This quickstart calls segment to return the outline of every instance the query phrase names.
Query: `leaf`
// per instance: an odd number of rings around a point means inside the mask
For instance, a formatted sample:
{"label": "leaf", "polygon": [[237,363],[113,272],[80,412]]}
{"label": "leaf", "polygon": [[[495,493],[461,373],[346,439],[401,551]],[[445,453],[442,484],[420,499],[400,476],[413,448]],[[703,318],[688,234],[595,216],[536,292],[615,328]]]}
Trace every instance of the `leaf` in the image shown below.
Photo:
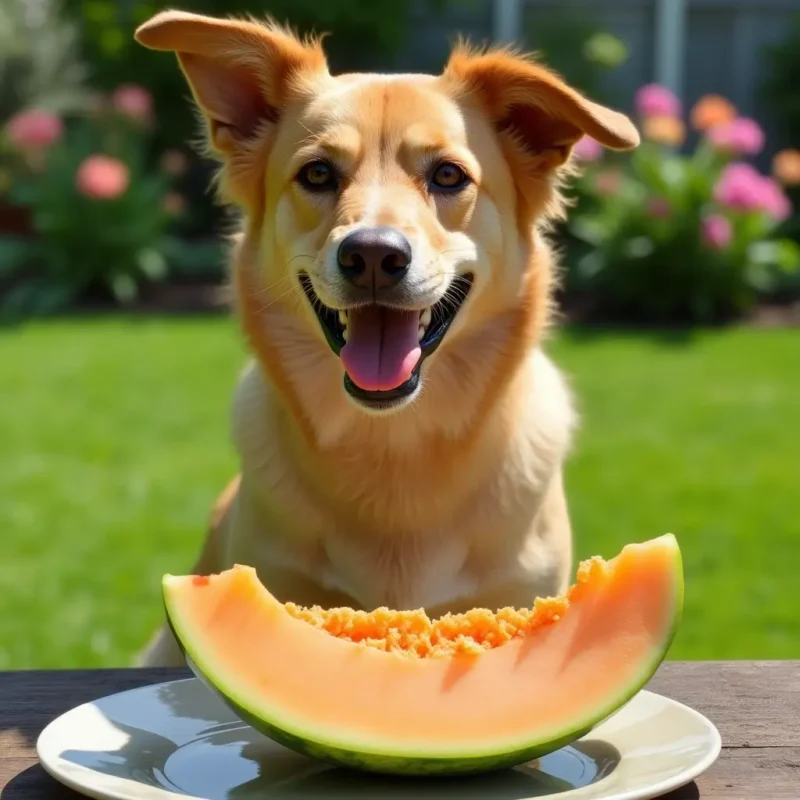
{"label": "leaf", "polygon": [[571,232],[578,238],[589,244],[597,246],[601,244],[605,238],[605,226],[601,220],[585,216],[579,216],[574,219],[570,226]]}
{"label": "leaf", "polygon": [[136,283],[130,275],[123,273],[109,277],[108,284],[115,298],[121,303],[129,303],[135,300],[138,295],[138,288]]}
{"label": "leaf", "polygon": [[641,235],[632,238],[625,243],[624,248],[625,255],[633,259],[641,259],[650,256],[655,250],[655,245],[652,239],[646,235]]}
{"label": "leaf", "polygon": [[774,279],[767,268],[768,264],[752,262],[747,265],[745,272],[745,277],[748,284],[759,292],[768,292],[774,287]]}
{"label": "leaf", "polygon": [[754,264],[760,266],[773,266],[785,273],[795,273],[800,267],[800,245],[789,239],[765,240],[753,243],[748,250],[749,260]]}
{"label": "leaf", "polygon": [[226,248],[223,242],[213,241],[192,242],[168,235],[163,241],[161,250],[175,274],[200,275],[219,277],[223,274]]}
{"label": "leaf", "polygon": [[747,212],[732,215],[732,220],[737,233],[737,239],[746,242],[752,242],[754,245],[767,244],[774,240],[768,240],[767,237],[774,224],[772,220],[766,214],[759,212]]}
{"label": "leaf", "polygon": [[776,242],[778,250],[776,264],[780,270],[788,274],[792,274],[796,272],[800,269],[800,244],[790,239],[781,239]]}
{"label": "leaf", "polygon": [[42,281],[39,289],[33,301],[35,311],[42,314],[48,314],[68,307],[74,299],[78,291],[77,286],[68,284],[52,284]]}
{"label": "leaf", "polygon": [[688,171],[686,167],[686,163],[681,157],[672,155],[665,155],[661,161],[661,176],[665,186],[674,189],[680,187],[685,181]]}
{"label": "leaf", "polygon": [[606,260],[604,252],[598,250],[587,254],[578,260],[577,265],[577,271],[582,279],[590,280],[603,271],[606,267]]}
{"label": "leaf", "polygon": [[35,296],[39,290],[39,286],[36,281],[30,280],[15,286],[4,295],[0,300],[0,308],[5,316],[16,316],[31,311],[34,306],[35,300]]}
{"label": "leaf", "polygon": [[140,252],[138,256],[138,264],[141,271],[146,277],[153,281],[158,281],[163,279],[167,273],[167,266],[166,259],[159,251],[152,248],[148,248]]}
{"label": "leaf", "polygon": [[2,237],[0,240],[0,275],[9,275],[14,273],[28,264],[33,260],[34,254],[34,248],[31,242],[21,238],[13,237]]}

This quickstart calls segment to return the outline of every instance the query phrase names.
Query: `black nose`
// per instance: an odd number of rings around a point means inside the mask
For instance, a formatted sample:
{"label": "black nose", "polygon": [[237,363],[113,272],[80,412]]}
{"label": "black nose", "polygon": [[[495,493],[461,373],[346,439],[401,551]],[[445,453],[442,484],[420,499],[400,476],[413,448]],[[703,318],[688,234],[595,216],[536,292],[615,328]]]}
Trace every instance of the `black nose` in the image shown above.
{"label": "black nose", "polygon": [[340,269],[345,278],[359,288],[372,289],[387,288],[396,284],[405,276],[411,263],[412,253],[410,244],[404,235],[391,227],[377,227],[358,230],[348,235],[340,244],[337,257]]}

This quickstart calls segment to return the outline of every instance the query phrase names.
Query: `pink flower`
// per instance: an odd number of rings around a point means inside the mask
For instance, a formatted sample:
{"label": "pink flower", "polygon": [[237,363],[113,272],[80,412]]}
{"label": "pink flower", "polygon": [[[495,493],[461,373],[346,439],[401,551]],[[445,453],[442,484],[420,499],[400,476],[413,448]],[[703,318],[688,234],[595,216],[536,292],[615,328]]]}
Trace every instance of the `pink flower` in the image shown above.
{"label": "pink flower", "polygon": [[12,117],[7,126],[7,133],[11,142],[21,150],[40,150],[48,148],[62,136],[63,126],[61,119],[54,114],[42,109],[30,109],[19,113]]}
{"label": "pink flower", "polygon": [[103,155],[93,155],[86,158],[81,164],[77,172],[75,183],[79,192],[90,199],[101,200],[109,200],[114,199],[125,193],[129,185],[130,178],[128,166],[117,159]]}
{"label": "pink flower", "polygon": [[117,112],[137,122],[145,123],[151,120],[153,109],[153,102],[152,97],[148,91],[138,84],[123,84],[116,89],[111,98],[112,105]]}
{"label": "pink flower", "polygon": [[703,241],[709,248],[717,250],[724,250],[730,243],[733,237],[733,230],[730,220],[726,217],[720,214],[712,214],[702,220],[701,227],[701,237]]}
{"label": "pink flower", "polygon": [[714,191],[715,198],[720,204],[733,209],[743,211],[759,210],[761,206],[762,186],[762,177],[753,166],[745,163],[732,163],[724,169]]}
{"label": "pink flower", "polygon": [[664,197],[651,197],[647,203],[647,212],[651,217],[665,219],[671,217],[672,209],[670,204]]}
{"label": "pink flower", "polygon": [[681,113],[681,103],[677,96],[668,88],[660,84],[652,83],[640,87],[635,96],[635,103],[638,114],[643,117],[678,117]]}
{"label": "pink flower", "polygon": [[736,156],[747,155],[754,156],[762,151],[765,141],[765,135],[760,125],[752,118],[740,117],[730,122],[710,128],[707,132],[707,137],[718,150],[730,153]]}
{"label": "pink flower", "polygon": [[621,181],[621,176],[618,170],[605,169],[596,176],[595,186],[595,190],[599,195],[604,196],[612,195],[618,191]]}
{"label": "pink flower", "polygon": [[792,215],[792,206],[791,202],[780,185],[773,179],[769,177],[763,177],[761,190],[762,192],[762,209],[777,221],[783,221]]}
{"label": "pink flower", "polygon": [[585,134],[575,145],[573,150],[579,160],[590,162],[596,161],[602,157],[603,153],[602,147],[595,139]]}
{"label": "pink flower", "polygon": [[714,191],[715,199],[722,205],[737,211],[762,211],[779,221],[788,217],[791,212],[791,204],[779,184],[771,178],[762,175],[749,164],[738,162],[728,165],[724,170]]}

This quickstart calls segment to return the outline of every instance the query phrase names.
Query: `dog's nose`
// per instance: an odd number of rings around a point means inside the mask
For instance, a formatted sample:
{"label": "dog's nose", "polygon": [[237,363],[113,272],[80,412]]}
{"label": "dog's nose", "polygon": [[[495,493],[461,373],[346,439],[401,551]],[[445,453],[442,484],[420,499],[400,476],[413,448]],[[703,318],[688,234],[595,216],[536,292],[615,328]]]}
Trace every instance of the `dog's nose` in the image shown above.
{"label": "dog's nose", "polygon": [[339,267],[345,278],[359,288],[372,289],[381,289],[388,288],[398,283],[407,273],[412,257],[411,245],[403,234],[391,227],[377,227],[358,230],[351,233],[340,243],[337,256]]}

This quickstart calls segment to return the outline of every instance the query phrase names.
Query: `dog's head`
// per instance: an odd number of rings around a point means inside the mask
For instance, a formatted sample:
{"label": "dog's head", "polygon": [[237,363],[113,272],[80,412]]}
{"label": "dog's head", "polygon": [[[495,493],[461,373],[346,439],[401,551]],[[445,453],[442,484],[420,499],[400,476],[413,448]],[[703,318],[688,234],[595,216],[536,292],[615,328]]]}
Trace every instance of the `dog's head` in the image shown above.
{"label": "dog's head", "polygon": [[503,50],[476,52],[457,46],[441,75],[330,75],[319,41],[299,39],[275,24],[210,18],[168,10],[138,28],[137,41],[154,49],[175,51],[207,126],[210,147],[221,160],[220,189],[246,212],[245,248],[260,271],[260,306],[304,326],[330,371],[335,370],[338,390],[369,411],[397,410],[411,401],[437,369],[436,360],[465,347],[504,329],[501,319],[511,311],[543,315],[549,286],[549,264],[537,264],[538,228],[560,213],[559,178],[569,166],[572,146],[586,133],[611,149],[629,149],[638,144],[638,134],[627,117],[589,101],[534,61]]}

